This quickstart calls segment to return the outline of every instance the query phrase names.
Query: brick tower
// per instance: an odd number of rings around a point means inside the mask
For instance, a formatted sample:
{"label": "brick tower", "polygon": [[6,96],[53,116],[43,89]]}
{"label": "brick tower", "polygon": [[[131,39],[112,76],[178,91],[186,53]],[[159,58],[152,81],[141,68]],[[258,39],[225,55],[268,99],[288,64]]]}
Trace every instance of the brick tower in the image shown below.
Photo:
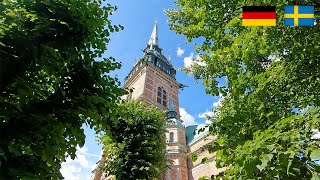
{"label": "brick tower", "polygon": [[171,161],[170,167],[164,175],[162,179],[169,180],[188,180],[188,171],[186,154],[187,152],[185,127],[182,125],[182,121],[180,120],[179,105],[179,97],[178,92],[180,88],[185,86],[177,82],[175,78],[176,72],[171,63],[162,53],[162,49],[159,47],[158,40],[158,25],[156,20],[149,42],[144,50],[143,49],[144,54],[142,58],[135,61],[133,68],[125,79],[124,88],[131,89],[133,92],[123,98],[128,100],[133,99],[139,99],[144,101],[150,105],[154,105],[160,109],[167,112],[167,118],[168,120],[166,137],[168,145],[166,149],[167,158]]}
{"label": "brick tower", "polygon": [[[186,144],[186,129],[182,124],[182,120],[180,120],[178,90],[186,86],[177,82],[175,78],[176,71],[169,60],[162,54],[162,50],[159,46],[158,41],[158,25],[156,21],[149,41],[143,51],[143,57],[135,61],[131,70],[125,79],[124,86],[125,89],[132,90],[129,94],[122,97],[122,99],[127,100],[135,99],[136,100],[141,100],[150,105],[154,105],[167,113],[166,139],[168,144],[166,150],[166,157],[170,160],[169,167],[170,167],[163,176],[163,179],[168,180],[188,180],[188,171],[186,154],[188,150]],[[95,169],[93,172],[93,179],[97,180],[104,179],[109,179],[99,171],[100,168]],[[104,166],[101,162],[98,166]]]}

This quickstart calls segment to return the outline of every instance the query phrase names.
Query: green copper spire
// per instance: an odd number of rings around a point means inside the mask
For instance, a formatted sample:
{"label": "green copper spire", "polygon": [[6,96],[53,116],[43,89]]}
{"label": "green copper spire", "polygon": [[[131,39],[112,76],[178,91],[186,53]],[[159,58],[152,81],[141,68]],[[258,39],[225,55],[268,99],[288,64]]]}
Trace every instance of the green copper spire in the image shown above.
{"label": "green copper spire", "polygon": [[167,114],[167,118],[169,119],[172,118],[176,118],[177,113],[175,112],[174,107],[173,99],[171,97],[170,99],[169,106],[169,110]]}
{"label": "green copper spire", "polygon": [[169,111],[174,111],[174,105],[173,100],[174,99],[170,98],[169,109]]}

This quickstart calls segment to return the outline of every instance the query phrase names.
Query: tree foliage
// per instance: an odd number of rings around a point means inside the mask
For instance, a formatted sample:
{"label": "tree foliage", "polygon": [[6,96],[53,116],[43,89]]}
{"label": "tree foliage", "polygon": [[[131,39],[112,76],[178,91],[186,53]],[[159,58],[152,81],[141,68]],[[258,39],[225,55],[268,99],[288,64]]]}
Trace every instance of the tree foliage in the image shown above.
{"label": "tree foliage", "polygon": [[102,7],[101,1],[91,0],[63,0],[51,1],[47,0],[39,1],[19,0],[15,1],[5,0],[0,3],[0,151],[0,179],[61,179],[60,168],[61,162],[65,161],[65,156],[69,155],[74,158],[77,145],[83,146],[85,137],[82,125],[86,123],[97,130],[106,128],[108,121],[113,119],[112,110],[118,101],[118,97],[124,93],[119,87],[119,80],[110,76],[106,73],[121,67],[112,57],[95,62],[96,57],[102,57],[109,39],[109,34],[123,28],[112,24],[108,18],[116,8],[110,5]]}
{"label": "tree foliage", "polygon": [[164,153],[165,147],[165,136],[164,138],[165,123],[164,114],[154,106],[148,107],[144,102],[136,101],[132,101],[120,104],[118,112],[117,119],[110,125],[110,129],[102,139],[104,146],[105,156],[107,159],[104,171],[116,177],[116,179],[152,179],[156,177],[160,179],[162,174],[165,170],[166,165],[166,161]]}
{"label": "tree foliage", "polygon": [[[224,98],[214,117],[212,117],[213,123],[210,129],[212,134],[216,134],[219,138],[209,148],[212,152],[217,150],[216,159],[218,168],[224,166],[229,168],[215,178],[232,179],[311,179],[309,178],[319,179],[320,166],[313,162],[319,158],[319,140],[313,137],[316,131],[320,129],[320,95],[319,91],[320,83],[320,32],[318,23],[315,27],[284,27],[283,22],[284,5],[315,5],[315,21],[319,22],[320,18],[319,14],[320,6],[316,1],[309,0],[303,1],[282,1],[260,0],[256,1],[242,0],[203,1],[193,0],[179,0],[175,3],[180,9],[166,11],[169,17],[170,27],[178,33],[186,35],[189,41],[200,37],[204,38],[204,42],[196,46],[196,50],[200,55],[200,63],[194,62],[190,68],[184,68],[185,71],[194,75],[196,79],[203,79],[207,94],[217,95],[222,94]],[[241,25],[241,8],[245,5],[277,5],[277,27],[245,27]],[[217,81],[221,78],[225,79],[227,85],[224,86]]]}

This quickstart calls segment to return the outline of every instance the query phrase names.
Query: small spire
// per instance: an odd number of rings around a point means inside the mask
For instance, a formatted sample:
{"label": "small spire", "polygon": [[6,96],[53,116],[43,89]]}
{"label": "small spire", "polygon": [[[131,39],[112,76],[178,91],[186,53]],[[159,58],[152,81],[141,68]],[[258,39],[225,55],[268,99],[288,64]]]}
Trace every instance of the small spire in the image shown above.
{"label": "small spire", "polygon": [[172,65],[172,60],[171,55],[171,51],[169,51],[168,60],[169,65],[173,66]]}
{"label": "small spire", "polygon": [[170,98],[169,107],[169,111],[174,111],[174,105],[173,100],[174,99]]}
{"label": "small spire", "polygon": [[167,113],[167,119],[176,118],[177,114],[174,109],[174,105],[173,100],[174,99],[170,98],[169,107],[169,111]]}
{"label": "small spire", "polygon": [[148,44],[150,47],[151,50],[153,46],[156,45],[158,46],[158,21],[156,18],[155,23],[150,39],[148,43]]}

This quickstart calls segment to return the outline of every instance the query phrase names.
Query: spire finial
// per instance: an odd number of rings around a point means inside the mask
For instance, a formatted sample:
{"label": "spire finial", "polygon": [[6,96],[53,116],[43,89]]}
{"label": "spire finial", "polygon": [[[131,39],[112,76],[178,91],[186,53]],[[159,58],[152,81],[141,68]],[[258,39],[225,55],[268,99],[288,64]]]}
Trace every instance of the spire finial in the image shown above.
{"label": "spire finial", "polygon": [[149,41],[148,44],[150,47],[151,50],[152,48],[152,46],[157,45],[158,47],[158,20],[156,17],[154,28],[153,26],[153,30]]}

